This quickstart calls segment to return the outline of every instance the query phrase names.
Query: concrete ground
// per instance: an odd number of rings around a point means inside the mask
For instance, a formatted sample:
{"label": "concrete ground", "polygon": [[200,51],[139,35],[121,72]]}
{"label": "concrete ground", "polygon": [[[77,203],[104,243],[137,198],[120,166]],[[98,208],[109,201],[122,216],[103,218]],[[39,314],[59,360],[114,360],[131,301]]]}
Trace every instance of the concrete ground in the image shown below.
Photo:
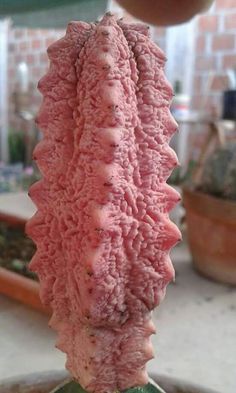
{"label": "concrete ground", "polygon": [[[156,358],[148,364],[149,370],[187,380],[214,389],[220,393],[236,393],[236,288],[225,286],[209,281],[195,273],[190,262],[190,258],[186,249],[183,245],[176,248],[172,255],[177,274],[176,282],[168,287],[167,295],[163,303],[154,313],[154,319],[159,333],[152,338],[156,353]],[[64,355],[54,348],[55,335],[47,326],[47,317],[46,317],[4,297],[0,297],[0,378],[8,377],[31,372],[56,369],[62,369],[64,365]]]}

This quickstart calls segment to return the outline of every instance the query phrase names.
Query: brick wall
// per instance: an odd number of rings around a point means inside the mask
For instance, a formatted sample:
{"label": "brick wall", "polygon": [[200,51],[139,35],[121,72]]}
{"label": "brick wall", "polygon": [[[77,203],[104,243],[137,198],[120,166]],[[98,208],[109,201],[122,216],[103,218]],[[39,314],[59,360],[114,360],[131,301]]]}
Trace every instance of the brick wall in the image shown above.
{"label": "brick wall", "polygon": [[[220,111],[222,91],[227,87],[226,69],[232,67],[236,67],[236,0],[216,0],[212,8],[206,13],[196,18],[195,43],[195,57],[192,105],[193,109],[207,109]],[[35,87],[41,76],[45,74],[48,64],[46,49],[51,43],[64,35],[64,30],[53,30],[12,28],[10,32],[9,43],[9,67],[10,127],[19,128],[19,120],[14,114],[14,104],[12,98],[12,94],[16,87],[16,67],[19,62],[24,61],[29,65],[30,79],[33,87],[32,108],[38,108],[40,101],[40,96]],[[164,50],[166,49],[166,29],[156,27],[151,29],[152,37],[157,44]]]}
{"label": "brick wall", "polygon": [[47,47],[53,42],[63,36],[65,32],[64,30],[53,30],[17,28],[13,28],[10,30],[9,41],[9,65],[8,69],[9,83],[9,127],[15,129],[21,129],[23,125],[19,117],[14,114],[14,103],[13,94],[17,87],[16,72],[18,64],[23,61],[27,63],[29,68],[29,79],[32,86],[32,90],[31,109],[36,112],[41,102],[41,97],[36,88],[38,80],[45,74],[48,67],[48,60],[46,52]]}
{"label": "brick wall", "polygon": [[227,68],[236,67],[236,0],[216,0],[213,6],[208,13],[197,17],[195,70],[194,75],[194,94],[192,102],[193,108],[198,110],[206,108],[214,111],[220,114],[221,110],[221,103],[222,91],[228,88]]}

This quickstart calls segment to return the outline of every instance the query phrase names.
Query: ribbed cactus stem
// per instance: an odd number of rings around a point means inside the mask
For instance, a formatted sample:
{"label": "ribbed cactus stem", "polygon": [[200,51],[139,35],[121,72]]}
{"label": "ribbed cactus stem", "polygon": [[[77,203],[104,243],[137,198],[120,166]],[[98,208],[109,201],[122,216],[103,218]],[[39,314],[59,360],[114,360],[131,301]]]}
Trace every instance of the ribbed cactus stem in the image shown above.
{"label": "ribbed cactus stem", "polygon": [[69,24],[65,37],[49,47],[50,71],[38,84],[44,99],[37,121],[45,137],[35,149],[34,156],[44,178],[30,189],[30,195],[39,210],[27,225],[27,230],[37,245],[37,251],[31,263],[31,268],[38,273],[41,284],[41,298],[44,303],[51,305],[53,312],[50,324],[58,333],[57,347],[67,354],[67,367],[73,376],[87,391],[103,393],[146,384],[148,379],[145,367],[147,361],[153,357],[153,351],[149,336],[156,331],[151,319],[151,312],[161,301],[165,293],[166,285],[173,279],[174,273],[168,251],[181,237],[178,230],[168,217],[168,212],[179,199],[179,195],[165,183],[178,160],[167,144],[176,129],[176,124],[169,112],[172,90],[163,73],[165,58],[161,50],[150,41],[148,30],[145,26],[117,21],[111,14],[106,14],[98,24],[75,22]]}

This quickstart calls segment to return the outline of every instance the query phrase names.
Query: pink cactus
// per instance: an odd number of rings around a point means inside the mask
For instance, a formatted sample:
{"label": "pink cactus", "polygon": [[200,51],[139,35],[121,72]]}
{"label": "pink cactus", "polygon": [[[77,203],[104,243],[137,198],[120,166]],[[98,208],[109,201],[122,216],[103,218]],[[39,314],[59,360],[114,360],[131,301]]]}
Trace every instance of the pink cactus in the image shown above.
{"label": "pink cactus", "polygon": [[177,126],[169,111],[172,90],[163,73],[165,59],[162,51],[150,41],[147,27],[140,24],[128,24],[117,20],[107,13],[99,24],[73,22],[69,24],[65,37],[50,46],[48,52],[51,63],[49,72],[39,83],[39,89],[45,97],[38,117],[38,123],[45,137],[36,147],[33,155],[44,178],[30,188],[30,195],[39,210],[27,225],[27,231],[37,245],[37,251],[31,263],[31,269],[38,273],[41,285],[41,298],[44,304],[51,305],[53,312],[50,324],[58,333],[57,346],[67,354],[67,367],[75,379],[89,392],[108,392],[146,384],[148,379],[145,369],[146,362],[154,356],[149,336],[155,331],[150,312],[162,301],[167,283],[173,279],[174,272],[169,256],[169,249],[181,238],[178,229],[169,221],[168,213],[179,199],[178,194],[165,183],[177,161],[175,154],[167,145]]}

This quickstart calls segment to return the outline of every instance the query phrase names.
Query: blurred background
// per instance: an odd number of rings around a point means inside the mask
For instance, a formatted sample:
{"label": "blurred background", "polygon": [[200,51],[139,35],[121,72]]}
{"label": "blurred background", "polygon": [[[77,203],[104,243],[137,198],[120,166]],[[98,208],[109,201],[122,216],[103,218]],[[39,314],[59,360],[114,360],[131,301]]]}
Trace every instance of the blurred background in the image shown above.
{"label": "blurred background", "polygon": [[[157,357],[149,365],[150,371],[181,379],[226,393],[236,393],[236,241],[236,4],[236,0],[215,0],[208,11],[197,16],[187,23],[169,27],[150,26],[151,37],[164,51],[167,57],[166,74],[174,89],[175,95],[173,99],[171,110],[179,125],[179,131],[171,141],[171,145],[178,155],[181,165],[173,171],[169,181],[183,196],[183,200],[171,214],[173,220],[182,230],[184,241],[173,250],[172,257],[176,272],[176,281],[170,285],[165,301],[154,313],[158,333],[153,340]],[[0,332],[0,379],[17,375],[54,369],[64,369],[64,355],[54,349],[55,336],[46,325],[50,311],[42,306],[39,299],[37,277],[27,269],[27,265],[35,250],[35,246],[24,234],[25,221],[36,211],[27,194],[29,186],[41,177],[32,159],[32,152],[41,135],[34,121],[42,99],[37,89],[38,80],[47,72],[49,65],[46,51],[48,46],[64,35],[67,23],[71,20],[95,21],[108,11],[131,22],[136,20],[113,0],[47,1],[39,6],[25,0],[0,3]]]}

